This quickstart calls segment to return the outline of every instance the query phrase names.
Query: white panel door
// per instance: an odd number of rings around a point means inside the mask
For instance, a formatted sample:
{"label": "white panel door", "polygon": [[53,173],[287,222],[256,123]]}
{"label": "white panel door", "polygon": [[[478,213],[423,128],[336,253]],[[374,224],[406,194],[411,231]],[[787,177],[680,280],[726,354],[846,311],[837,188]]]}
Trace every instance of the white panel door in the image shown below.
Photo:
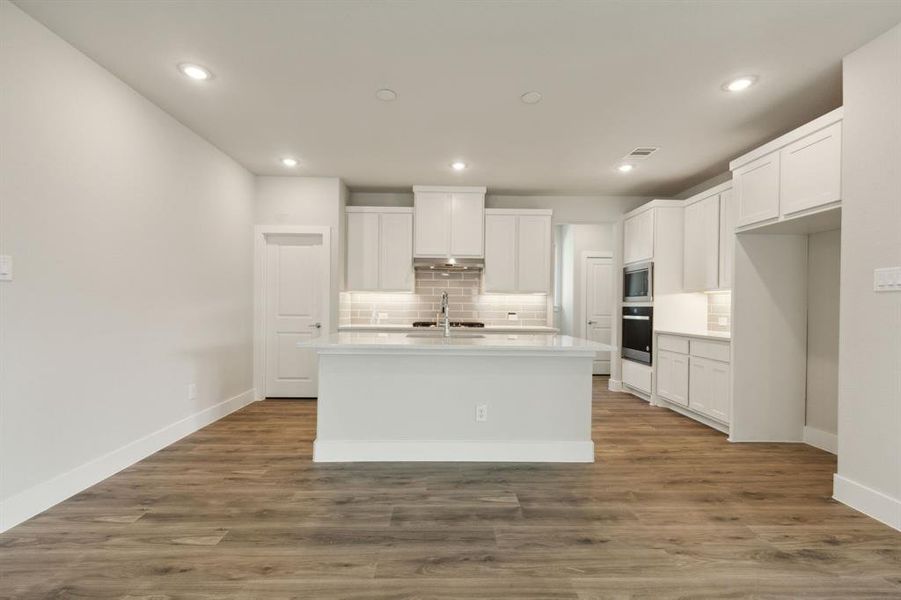
{"label": "white panel door", "polygon": [[781,150],[781,214],[786,215],[841,200],[841,141],[842,123],[839,122],[813,134],[806,136]]}
{"label": "white panel door", "polygon": [[[613,268],[612,259],[590,257],[585,259],[586,288],[585,292],[586,338],[594,341],[610,345],[612,338],[613,316],[614,303],[613,298]],[[610,352],[598,352],[595,358],[593,370],[594,374],[610,374]]]}
{"label": "white panel door", "polygon": [[318,336],[321,332],[321,305],[324,265],[328,264],[327,250],[323,247],[321,235],[279,235],[266,237],[266,262],[264,315],[265,331],[265,397],[315,397],[317,393],[317,361],[315,351],[295,347],[298,342]]}
{"label": "white panel door", "polygon": [[409,213],[381,213],[380,218],[379,275],[379,288],[384,291],[412,291],[414,287],[414,272],[412,262],[413,224],[413,215]]}
{"label": "white panel door", "polygon": [[350,291],[367,291],[379,289],[379,241],[380,229],[378,213],[348,212],[346,216],[347,254],[346,289]]}
{"label": "white panel door", "polygon": [[690,361],[689,394],[689,407],[701,413],[725,423],[729,423],[731,412],[731,403],[730,364],[724,362],[691,356]]}
{"label": "white panel door", "polygon": [[485,218],[485,264],[483,276],[483,286],[485,292],[516,292],[516,266],[517,216],[512,214],[487,214]]}
{"label": "white panel door", "polygon": [[658,350],[656,369],[656,395],[683,406],[688,406],[689,382],[689,356],[665,350]]}
{"label": "white panel door", "polygon": [[551,234],[551,220],[550,216],[532,215],[518,216],[517,249],[517,290],[521,293],[548,293],[550,284]]}
{"label": "white panel door", "polygon": [[451,234],[450,255],[454,257],[484,257],[484,194],[473,192],[453,192],[451,196]]}
{"label": "white panel door", "polygon": [[732,286],[732,272],[734,260],[736,216],[735,197],[732,189],[726,189],[720,195],[720,230],[719,263],[719,289],[730,290]]}
{"label": "white panel door", "polygon": [[414,200],[414,256],[419,257],[445,257],[450,256],[451,194],[443,192],[416,192]]}
{"label": "white panel door", "polygon": [[780,165],[779,152],[773,152],[750,163],[736,170],[733,174],[733,188],[737,198],[738,208],[737,223],[739,227],[777,218],[779,214],[780,192]]}

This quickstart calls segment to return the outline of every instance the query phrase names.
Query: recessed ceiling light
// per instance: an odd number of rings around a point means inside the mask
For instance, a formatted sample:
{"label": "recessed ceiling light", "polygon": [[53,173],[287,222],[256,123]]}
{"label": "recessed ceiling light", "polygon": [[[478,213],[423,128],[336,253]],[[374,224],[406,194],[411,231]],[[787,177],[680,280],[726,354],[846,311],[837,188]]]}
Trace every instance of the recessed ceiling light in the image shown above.
{"label": "recessed ceiling light", "polygon": [[747,89],[756,83],[757,77],[752,75],[736,78],[727,82],[723,86],[723,90],[731,92],[739,92]]}
{"label": "recessed ceiling light", "polygon": [[456,161],[451,164],[452,169],[456,171],[461,171],[467,168],[467,164],[464,162],[460,161]]}
{"label": "recessed ceiling light", "polygon": [[626,163],[625,163],[618,166],[617,170],[622,173],[626,173],[631,172],[634,168],[634,166],[630,164]]}
{"label": "recessed ceiling light", "polygon": [[526,104],[536,104],[541,101],[543,96],[540,92],[534,91],[530,91],[525,93],[521,97],[521,101]]}
{"label": "recessed ceiling light", "polygon": [[285,157],[281,159],[281,162],[284,166],[289,167],[294,167],[298,165],[298,163],[297,159],[290,157]]}
{"label": "recessed ceiling light", "polygon": [[199,81],[209,80],[212,76],[211,72],[207,69],[198,65],[190,63],[182,63],[178,65],[179,71],[188,78]]}
{"label": "recessed ceiling light", "polygon": [[385,88],[377,90],[376,94],[376,98],[382,101],[389,102],[396,100],[397,96],[397,93],[390,89]]}

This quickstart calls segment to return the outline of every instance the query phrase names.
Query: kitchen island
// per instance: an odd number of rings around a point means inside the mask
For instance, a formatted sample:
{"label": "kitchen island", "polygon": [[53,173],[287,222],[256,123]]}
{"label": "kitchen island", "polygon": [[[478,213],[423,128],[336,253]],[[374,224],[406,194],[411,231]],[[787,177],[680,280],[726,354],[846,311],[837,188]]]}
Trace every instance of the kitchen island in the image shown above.
{"label": "kitchen island", "polygon": [[437,331],[401,333],[342,332],[298,344],[319,353],[319,390],[314,462],[398,461],[585,462],[594,462],[594,450],[591,434],[592,365],[595,353],[614,350],[607,345],[563,335],[454,332],[447,338]]}

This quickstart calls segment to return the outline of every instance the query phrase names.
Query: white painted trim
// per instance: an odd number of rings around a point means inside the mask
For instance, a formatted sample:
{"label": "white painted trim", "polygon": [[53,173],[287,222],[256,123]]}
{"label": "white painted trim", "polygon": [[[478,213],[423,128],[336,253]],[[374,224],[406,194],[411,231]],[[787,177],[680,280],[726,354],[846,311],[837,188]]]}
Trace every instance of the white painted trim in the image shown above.
{"label": "white painted trim", "polygon": [[612,378],[608,380],[608,390],[614,392],[620,392],[624,391],[623,386],[621,380],[617,380]]}
{"label": "white painted trim", "polygon": [[729,162],[729,170],[733,171],[757,159],[777,151],[798,140],[823,129],[843,119],[843,107],[839,107],[753,150]]}
{"label": "white painted trim", "polygon": [[836,455],[838,454],[838,441],[837,434],[832,433],[805,425],[803,431],[803,441],[809,445]]}
{"label": "white painted trim", "polygon": [[487,194],[487,187],[481,186],[439,186],[419,185],[415,185],[412,187],[414,194],[418,192],[446,192],[450,193],[457,192],[469,192]]}
{"label": "white painted trim", "polygon": [[251,389],[184,418],[49,480],[36,485],[0,503],[0,532],[5,531],[111,476],[188,435],[253,402],[256,393]]}
{"label": "white painted trim", "polygon": [[314,462],[508,462],[575,462],[586,463],[594,461],[594,445],[592,441],[528,441],[518,442],[496,441],[439,441],[417,440],[391,441],[318,440],[314,440]]}
{"label": "white painted trim", "polygon": [[684,204],[684,200],[663,199],[654,199],[640,206],[625,214],[621,218],[621,222],[636,215],[640,214],[654,208],[683,208]]}
{"label": "white painted trim", "polygon": [[720,194],[733,188],[733,180],[729,180],[698,193],[688,198],[684,202],[686,207],[697,202],[705,199],[711,196]]}
{"label": "white painted trim", "polygon": [[873,489],[835,473],[833,498],[838,501],[889,526],[901,531],[901,500],[893,498],[882,492]]}
{"label": "white painted trim", "polygon": [[727,435],[730,433],[730,425],[720,422],[701,413],[672,402],[666,398],[657,394],[653,394],[651,398],[651,404],[655,406],[668,409]]}
{"label": "white painted trim", "polygon": [[265,293],[267,277],[265,255],[265,237],[272,234],[281,235],[322,235],[325,264],[322,269],[323,285],[321,305],[323,312],[321,319],[322,324],[321,335],[326,336],[331,333],[331,280],[332,276],[331,251],[331,228],[327,226],[261,225],[256,225],[254,229],[254,323],[253,342],[254,350],[253,379],[256,391],[260,394],[258,400],[265,398]]}
{"label": "white painted trim", "polygon": [[344,209],[346,213],[375,213],[380,214],[384,213],[405,214],[413,214],[413,207],[373,206],[348,206]]}
{"label": "white painted trim", "polygon": [[526,216],[553,216],[553,209],[509,209],[485,208],[485,215],[503,215]]}

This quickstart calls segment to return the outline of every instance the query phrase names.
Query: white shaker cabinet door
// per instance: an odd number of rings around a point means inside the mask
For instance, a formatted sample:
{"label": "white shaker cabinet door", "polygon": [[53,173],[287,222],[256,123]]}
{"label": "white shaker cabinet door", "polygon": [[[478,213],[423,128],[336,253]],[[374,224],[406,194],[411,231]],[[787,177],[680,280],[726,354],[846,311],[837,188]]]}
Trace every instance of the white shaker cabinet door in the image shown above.
{"label": "white shaker cabinet door", "polygon": [[787,215],[839,201],[841,197],[841,143],[842,123],[838,122],[822,130],[804,137],[781,150],[781,215]]}
{"label": "white shaker cabinet door", "polygon": [[736,170],[733,174],[733,190],[736,195],[738,205],[737,226],[740,227],[776,218],[779,216],[780,197],[780,163],[779,152],[773,152],[754,161]]}
{"label": "white shaker cabinet door", "polygon": [[444,192],[418,192],[415,194],[414,253],[415,257],[435,258],[446,257],[450,255],[451,194]]}
{"label": "white shaker cabinet door", "polygon": [[479,258],[484,257],[484,194],[472,192],[453,192],[451,196],[451,232],[450,257]]}
{"label": "white shaker cabinet door", "polygon": [[624,264],[652,260],[654,250],[654,210],[650,209],[624,220]]}
{"label": "white shaker cabinet door", "polygon": [[485,218],[485,261],[483,286],[485,292],[516,292],[516,267],[517,216],[510,214],[488,214]]}
{"label": "white shaker cabinet door", "polygon": [[414,291],[414,273],[412,261],[413,226],[413,214],[409,213],[384,213],[380,215],[379,288],[384,291]]}
{"label": "white shaker cabinet door", "polygon": [[735,197],[732,189],[726,189],[720,195],[720,233],[719,256],[719,288],[725,290],[732,289],[732,273],[734,260],[736,216]]}
{"label": "white shaker cabinet door", "polygon": [[667,400],[683,406],[689,406],[689,356],[664,350],[658,350],[656,370],[657,374],[656,383],[656,393]]}
{"label": "white shaker cabinet door", "polygon": [[545,293],[549,291],[550,277],[551,242],[551,218],[547,216],[524,216],[518,216],[517,265],[517,291],[521,293]]}
{"label": "white shaker cabinet door", "polygon": [[379,290],[379,213],[352,213],[348,212],[346,217],[347,254],[346,261],[346,290],[351,291],[370,291]]}

